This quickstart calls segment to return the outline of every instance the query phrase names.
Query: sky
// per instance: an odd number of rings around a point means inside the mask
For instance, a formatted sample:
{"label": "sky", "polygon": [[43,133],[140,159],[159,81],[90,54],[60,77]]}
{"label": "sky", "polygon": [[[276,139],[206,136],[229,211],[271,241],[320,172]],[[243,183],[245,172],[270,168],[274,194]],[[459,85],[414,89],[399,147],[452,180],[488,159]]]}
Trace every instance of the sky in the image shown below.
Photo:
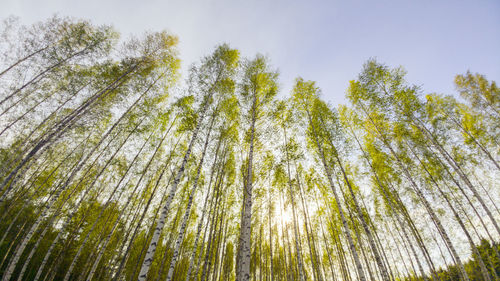
{"label": "sky", "polygon": [[296,77],[317,81],[317,85],[322,89],[323,97],[332,104],[346,103],[345,94],[349,81],[356,78],[366,60],[372,58],[391,67],[402,66],[408,71],[407,79],[410,83],[422,86],[424,93],[456,94],[453,84],[454,76],[468,70],[486,75],[488,79],[500,82],[500,0],[453,1],[407,0],[348,1],[284,0],[146,0],[139,1],[124,0],[0,0],[0,19],[13,15],[20,17],[22,23],[29,24],[43,20],[55,14],[87,19],[96,24],[113,25],[125,38],[132,33],[138,35],[145,31],[167,30],[180,38],[179,50],[184,69],[212,51],[217,44],[226,43],[240,50],[243,56],[251,58],[260,53],[268,56],[272,64],[280,73],[280,84],[283,95],[289,93]]}

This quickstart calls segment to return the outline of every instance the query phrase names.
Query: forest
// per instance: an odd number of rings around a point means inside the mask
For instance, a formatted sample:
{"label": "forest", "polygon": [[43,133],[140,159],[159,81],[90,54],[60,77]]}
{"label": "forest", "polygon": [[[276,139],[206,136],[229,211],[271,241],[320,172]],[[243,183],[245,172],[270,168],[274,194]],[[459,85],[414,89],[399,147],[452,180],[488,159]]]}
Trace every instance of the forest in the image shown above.
{"label": "forest", "polygon": [[391,281],[442,280],[500,280],[500,88],[483,75],[465,70],[454,78],[455,93],[427,93],[406,79],[404,67],[390,66],[369,58],[352,81],[346,81],[346,106],[326,99],[316,83],[297,77],[290,93],[283,92],[278,70],[267,56],[243,57],[237,49],[222,43],[182,72],[177,36],[166,32],[149,32],[123,39],[112,26],[96,25],[88,21],[56,16],[35,24],[23,25],[14,16],[3,20],[0,32],[0,271],[3,280],[239,280]]}

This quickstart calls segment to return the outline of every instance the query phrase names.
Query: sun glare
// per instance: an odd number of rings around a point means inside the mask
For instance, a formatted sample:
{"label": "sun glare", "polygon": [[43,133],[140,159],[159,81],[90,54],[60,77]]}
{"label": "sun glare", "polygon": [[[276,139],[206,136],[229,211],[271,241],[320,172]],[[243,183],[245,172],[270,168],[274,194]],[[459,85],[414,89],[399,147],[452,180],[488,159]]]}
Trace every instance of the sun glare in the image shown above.
{"label": "sun glare", "polygon": [[284,224],[288,224],[292,222],[293,220],[293,214],[291,209],[286,209],[282,211],[280,215],[280,219]]}

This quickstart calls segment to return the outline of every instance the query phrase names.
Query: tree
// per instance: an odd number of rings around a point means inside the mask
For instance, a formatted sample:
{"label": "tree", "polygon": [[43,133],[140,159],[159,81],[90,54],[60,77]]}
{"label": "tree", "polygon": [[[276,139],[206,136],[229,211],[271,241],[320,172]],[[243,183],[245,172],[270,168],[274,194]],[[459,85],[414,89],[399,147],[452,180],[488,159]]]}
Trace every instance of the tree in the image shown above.
{"label": "tree", "polygon": [[97,26],[83,20],[55,17],[31,26],[22,26],[13,18],[6,19],[1,27],[0,64],[0,273],[2,280],[254,280],[258,281],[299,280],[498,280],[500,273],[498,238],[499,198],[498,86],[481,75],[468,73],[456,77],[455,84],[461,97],[428,93],[406,81],[406,71],[368,60],[357,78],[349,83],[347,105],[332,106],[322,95],[315,82],[298,78],[290,95],[279,92],[278,74],[263,56],[240,60],[239,51],[223,44],[190,68],[184,84],[181,79],[176,37],[165,32],[149,33],[122,41],[111,26]]}
{"label": "tree", "polygon": [[250,279],[250,261],[252,210],[253,170],[254,144],[258,135],[256,131],[257,123],[262,118],[265,113],[265,108],[277,93],[277,73],[270,70],[267,62],[265,58],[261,56],[257,56],[254,60],[247,61],[244,66],[244,75],[240,86],[242,99],[248,109],[246,113],[246,119],[249,120],[250,125],[245,137],[249,147],[245,174],[243,178],[244,182],[243,187],[243,206],[241,214],[240,234],[238,246],[236,280],[244,281]]}

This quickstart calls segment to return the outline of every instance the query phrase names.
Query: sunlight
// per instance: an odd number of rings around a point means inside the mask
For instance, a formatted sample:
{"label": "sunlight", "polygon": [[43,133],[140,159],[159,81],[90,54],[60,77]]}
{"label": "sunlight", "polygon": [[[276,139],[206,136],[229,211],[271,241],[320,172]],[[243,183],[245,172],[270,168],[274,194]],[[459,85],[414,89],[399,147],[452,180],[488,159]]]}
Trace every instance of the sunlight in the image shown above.
{"label": "sunlight", "polygon": [[[500,90],[493,78],[500,78],[499,57],[500,37],[490,36],[498,33],[500,0],[486,0],[487,5],[422,4],[411,3],[380,5],[379,1],[352,1],[355,5],[319,5],[305,1],[291,9],[284,0],[268,6],[231,0],[191,1],[183,7],[162,1],[165,6],[139,5],[117,0],[106,1],[116,14],[103,20],[87,1],[67,0],[60,6],[42,4],[62,1],[0,0],[0,88],[0,280],[167,280],[203,279],[212,280],[428,280],[496,280],[500,264],[499,218],[500,140]],[[474,30],[469,44],[460,44]],[[382,56],[390,65],[375,59]],[[407,64],[409,74],[399,63]]]}
{"label": "sunlight", "polygon": [[287,224],[291,223],[293,220],[293,214],[291,209],[287,208],[287,209],[281,211],[279,218],[282,222],[282,223],[286,225]]}

